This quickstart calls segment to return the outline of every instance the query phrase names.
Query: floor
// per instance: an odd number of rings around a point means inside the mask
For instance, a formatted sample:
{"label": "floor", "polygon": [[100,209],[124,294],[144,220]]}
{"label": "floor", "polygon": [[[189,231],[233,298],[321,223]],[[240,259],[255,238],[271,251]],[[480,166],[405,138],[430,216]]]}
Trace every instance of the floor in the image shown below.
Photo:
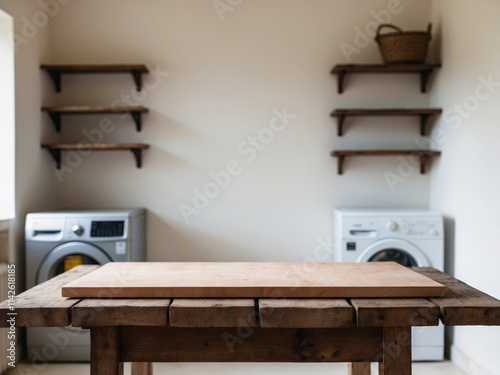
{"label": "floor", "polygon": [[[172,364],[154,363],[154,375],[231,375],[235,374],[242,375],[273,375],[277,373],[285,373],[288,375],[302,375],[306,374],[315,375],[347,375],[347,365],[342,363],[338,364],[250,364],[243,363],[239,364],[228,364],[210,363],[196,364],[192,363]],[[89,368],[88,364],[39,364],[37,368],[32,368],[28,365],[19,364],[17,368],[7,374],[10,375],[23,375],[27,374],[48,375],[89,375]],[[467,375],[455,367],[449,362],[439,362],[435,363],[413,363],[413,375]],[[372,364],[372,374],[374,375],[378,373],[374,364]],[[126,363],[125,370],[125,374],[129,374],[129,367]]]}

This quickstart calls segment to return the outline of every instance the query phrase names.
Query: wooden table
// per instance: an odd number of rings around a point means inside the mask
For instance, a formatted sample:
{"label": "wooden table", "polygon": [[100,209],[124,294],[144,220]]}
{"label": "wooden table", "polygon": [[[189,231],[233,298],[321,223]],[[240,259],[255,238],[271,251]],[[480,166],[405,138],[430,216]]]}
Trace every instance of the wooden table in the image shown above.
{"label": "wooden table", "polygon": [[[123,362],[132,362],[132,374],[137,375],[152,375],[152,362],[349,362],[349,374],[354,375],[370,375],[370,362],[378,362],[380,375],[411,375],[411,326],[436,326],[440,320],[446,325],[500,325],[500,301],[477,290],[448,275],[431,268],[413,268],[418,272],[448,287],[446,298],[437,298],[303,299],[268,298],[264,299],[69,299],[61,297],[61,286],[95,269],[98,266],[79,266],[19,295],[16,301],[16,325],[20,327],[61,327],[70,325],[87,328],[91,330],[91,375],[120,375],[123,370]],[[9,308],[6,300],[0,306],[0,326],[7,326]]]}

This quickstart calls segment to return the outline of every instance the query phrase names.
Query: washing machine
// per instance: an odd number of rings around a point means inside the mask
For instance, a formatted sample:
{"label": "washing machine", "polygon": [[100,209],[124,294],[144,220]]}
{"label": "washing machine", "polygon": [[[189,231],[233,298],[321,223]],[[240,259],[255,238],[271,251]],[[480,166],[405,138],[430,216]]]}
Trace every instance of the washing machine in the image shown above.
{"label": "washing machine", "polygon": [[[439,213],[427,210],[407,210],[347,209],[339,208],[334,210],[334,261],[341,262],[361,262],[394,261],[405,266],[433,267],[441,271],[444,271],[444,233],[443,218]],[[412,327],[412,353],[414,361],[444,360],[444,327],[440,325],[436,327]]]}
{"label": "washing machine", "polygon": [[[72,268],[81,264],[103,264],[114,261],[125,262],[146,261],[146,210],[139,208],[117,210],[67,210],[31,213],[27,215],[25,225],[26,257],[26,287],[30,288]],[[28,356],[31,361],[42,362],[56,361],[65,362],[81,362],[90,360],[90,331],[69,326],[64,328],[28,328],[27,333],[27,342]]]}

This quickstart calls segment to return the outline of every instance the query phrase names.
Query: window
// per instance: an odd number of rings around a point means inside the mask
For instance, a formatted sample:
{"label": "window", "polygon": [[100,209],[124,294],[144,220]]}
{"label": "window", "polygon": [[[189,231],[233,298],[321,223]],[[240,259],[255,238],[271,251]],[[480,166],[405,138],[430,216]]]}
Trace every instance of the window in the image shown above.
{"label": "window", "polygon": [[0,220],[13,219],[15,212],[15,80],[14,74],[15,70],[14,65],[13,20],[11,16],[0,10]]}

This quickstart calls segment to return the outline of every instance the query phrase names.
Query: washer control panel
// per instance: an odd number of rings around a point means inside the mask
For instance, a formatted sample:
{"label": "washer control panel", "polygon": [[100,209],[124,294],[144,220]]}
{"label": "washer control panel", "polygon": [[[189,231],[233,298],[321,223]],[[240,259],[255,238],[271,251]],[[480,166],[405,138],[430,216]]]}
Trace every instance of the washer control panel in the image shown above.
{"label": "washer control panel", "polygon": [[407,235],[426,236],[437,236],[441,234],[440,221],[436,220],[428,219],[427,220],[423,219],[402,219],[402,227],[403,233]]}
{"label": "washer control panel", "polygon": [[125,222],[126,221],[122,220],[118,221],[91,221],[91,232],[90,237],[119,237],[123,236],[124,232],[124,226]]}
{"label": "washer control panel", "polygon": [[438,215],[416,216],[403,215],[385,216],[370,216],[365,216],[343,217],[336,228],[336,236],[347,239],[356,239],[383,238],[387,237],[394,238],[423,239],[441,239],[444,235],[443,219]]}
{"label": "washer control panel", "polygon": [[127,238],[127,231],[128,219],[114,217],[104,218],[105,217],[97,219],[83,218],[69,218],[66,220],[63,238],[67,240],[92,240],[107,241],[118,240]]}

